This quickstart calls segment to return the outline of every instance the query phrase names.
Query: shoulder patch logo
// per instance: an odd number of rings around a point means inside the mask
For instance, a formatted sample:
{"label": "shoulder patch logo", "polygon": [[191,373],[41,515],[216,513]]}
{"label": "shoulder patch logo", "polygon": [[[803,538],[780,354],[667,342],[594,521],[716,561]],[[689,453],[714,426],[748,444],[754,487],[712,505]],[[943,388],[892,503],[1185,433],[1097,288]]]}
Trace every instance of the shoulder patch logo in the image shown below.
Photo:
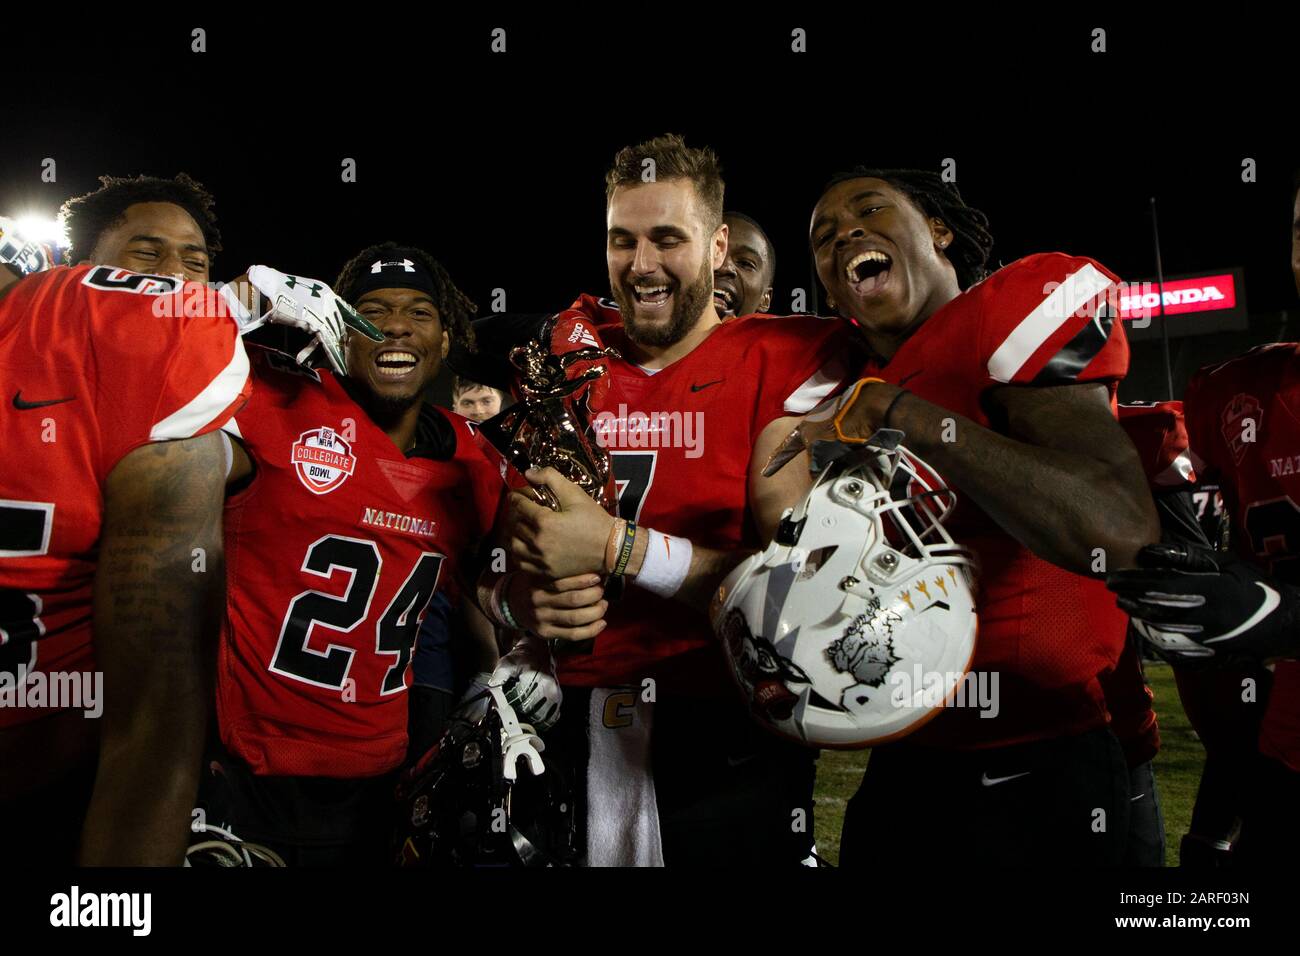
{"label": "shoulder patch logo", "polygon": [[1239,465],[1244,457],[1248,448],[1262,428],[1262,406],[1258,399],[1246,393],[1239,393],[1233,397],[1223,409],[1221,417],[1221,428],[1223,437],[1234,458],[1234,463]]}
{"label": "shoulder patch logo", "polygon": [[329,493],[339,487],[355,470],[356,460],[349,445],[332,428],[323,427],[303,432],[292,447],[292,463],[300,480],[307,489],[317,495]]}

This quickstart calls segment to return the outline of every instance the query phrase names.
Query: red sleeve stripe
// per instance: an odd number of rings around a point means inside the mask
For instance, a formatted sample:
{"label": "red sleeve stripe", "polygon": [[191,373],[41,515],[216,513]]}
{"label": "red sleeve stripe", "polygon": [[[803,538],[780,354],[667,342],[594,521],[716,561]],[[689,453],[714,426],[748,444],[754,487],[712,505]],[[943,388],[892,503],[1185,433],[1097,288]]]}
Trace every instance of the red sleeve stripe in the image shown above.
{"label": "red sleeve stripe", "polygon": [[989,375],[996,381],[1010,382],[1041,346],[1084,306],[1113,284],[1113,280],[1088,263],[1071,274],[1016,326],[988,360]]}
{"label": "red sleeve stripe", "polygon": [[150,433],[150,441],[160,441],[192,437],[211,424],[220,415],[228,412],[244,390],[249,377],[249,361],[241,339],[235,338],[233,345],[233,354],[229,362],[200,393],[184,406],[154,425]]}
{"label": "red sleeve stripe", "polygon": [[792,392],[784,401],[784,411],[792,415],[803,415],[810,411],[824,400],[842,387],[847,377],[847,367],[841,358],[833,358],[826,363]]}

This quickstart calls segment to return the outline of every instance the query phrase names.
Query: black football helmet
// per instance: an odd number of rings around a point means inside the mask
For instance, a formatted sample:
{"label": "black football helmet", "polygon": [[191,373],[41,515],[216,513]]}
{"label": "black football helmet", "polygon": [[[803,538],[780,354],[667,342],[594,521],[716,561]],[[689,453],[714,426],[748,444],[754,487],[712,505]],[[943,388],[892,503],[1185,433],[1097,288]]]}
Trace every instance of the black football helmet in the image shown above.
{"label": "black football helmet", "polygon": [[500,688],[490,686],[491,707],[477,723],[454,719],[440,741],[403,775],[396,794],[402,810],[396,839],[396,865],[407,867],[478,866],[568,866],[577,864],[577,823],[571,782],[555,761],[543,763],[540,755],[545,746],[529,724],[520,724]]}

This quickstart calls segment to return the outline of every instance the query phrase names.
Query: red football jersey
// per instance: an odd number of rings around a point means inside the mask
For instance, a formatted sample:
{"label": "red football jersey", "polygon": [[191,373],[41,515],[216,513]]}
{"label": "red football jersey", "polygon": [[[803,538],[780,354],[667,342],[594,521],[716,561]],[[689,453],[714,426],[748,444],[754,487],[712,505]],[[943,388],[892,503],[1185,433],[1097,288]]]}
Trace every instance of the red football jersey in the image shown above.
{"label": "red football jersey", "polygon": [[0,417],[0,442],[7,462],[0,476],[0,727],[13,726],[51,713],[54,708],[34,706],[29,693],[18,707],[17,672],[24,668],[29,690],[49,682],[36,674],[93,672],[92,591],[103,512],[103,487],[108,476],[123,457],[145,443],[198,436],[216,429],[249,397],[249,363],[233,319],[222,313],[196,315],[182,303],[194,288],[169,279],[100,266],[56,269],[21,280],[0,303],[0,378],[8,387]]}
{"label": "red football jersey", "polygon": [[[1156,494],[1174,491],[1192,492],[1196,479],[1188,451],[1188,444],[1181,401],[1120,405],[1118,409],[1120,422],[1136,447],[1149,483]],[[1101,680],[1112,729],[1124,750],[1128,764],[1132,767],[1151,760],[1159,750],[1160,741],[1157,717],[1153,707],[1153,693],[1145,681],[1139,650],[1140,640],[1130,633],[1114,671],[1102,675]]]}
{"label": "red football jersey", "polygon": [[[1191,448],[1199,472],[1209,481],[1218,481],[1231,518],[1233,550],[1280,580],[1294,585],[1300,583],[1300,343],[1282,343],[1258,347],[1237,358],[1198,370],[1189,385],[1184,402]],[[1300,772],[1300,661],[1278,661],[1259,739],[1260,751]]]}
{"label": "red football jersey", "polygon": [[[745,317],[719,325],[693,352],[664,368],[650,373],[626,359],[610,361],[610,386],[592,423],[599,442],[610,451],[622,516],[663,533],[687,538],[700,546],[719,549],[760,548],[758,535],[747,515],[749,465],[754,445],[763,428],[778,418],[801,415],[844,386],[848,368],[842,359],[850,341],[843,324],[802,315],[780,318]],[[582,686],[612,686],[654,677],[661,692],[733,695],[732,682],[706,617],[679,602],[661,599],[632,585],[607,613],[608,627],[596,638],[590,654],[563,654],[557,659],[561,683]],[[591,314],[602,342],[628,352],[618,309],[610,302],[585,295],[573,307]]]}
{"label": "red football jersey", "polygon": [[[997,674],[1000,709],[996,717],[981,719],[977,708],[953,708],[909,738],[918,743],[963,748],[999,746],[1081,732],[1106,723],[1106,712],[1097,674],[1113,668],[1122,648],[1127,621],[1102,581],[1070,573],[1032,554],[955,487],[960,501],[947,526],[953,538],[976,551],[981,567],[977,605],[979,634],[972,670]],[[1128,346],[1113,306],[1118,278],[1093,260],[1051,253],[1029,256],[1003,268],[939,309],[906,341],[886,365],[870,360],[861,372],[903,386],[921,398],[989,427],[984,401],[986,392],[1006,383],[1030,386],[1099,382],[1114,390],[1127,371]]]}
{"label": "red football jersey", "polygon": [[225,746],[259,774],[352,778],[377,775],[396,767],[406,754],[409,664],[418,630],[435,589],[450,589],[454,601],[462,562],[490,530],[505,486],[499,471],[478,448],[465,418],[427,407],[428,424],[454,430],[454,456],[446,460],[404,455],[327,370],[307,371],[277,353],[256,349],[254,354],[255,395],[227,430],[239,437],[256,466],[251,483],[227,500],[224,525],[229,595],[219,654],[217,697],[220,732]]}

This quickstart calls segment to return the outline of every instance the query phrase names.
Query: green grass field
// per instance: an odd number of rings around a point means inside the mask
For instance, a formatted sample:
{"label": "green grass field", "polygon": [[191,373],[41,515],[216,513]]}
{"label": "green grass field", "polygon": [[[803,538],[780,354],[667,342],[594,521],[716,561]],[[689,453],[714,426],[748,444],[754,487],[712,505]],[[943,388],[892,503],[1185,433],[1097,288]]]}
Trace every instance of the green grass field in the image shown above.
{"label": "green grass field", "polygon": [[[1187,830],[1204,759],[1204,751],[1187,720],[1178,697],[1171,668],[1162,662],[1146,662],[1147,678],[1154,694],[1161,735],[1161,749],[1155,761],[1155,772],[1166,828],[1166,865],[1177,866],[1179,840]],[[819,760],[816,792],[815,836],[819,856],[838,864],[841,823],[846,804],[859,785],[870,751],[823,751]]]}

